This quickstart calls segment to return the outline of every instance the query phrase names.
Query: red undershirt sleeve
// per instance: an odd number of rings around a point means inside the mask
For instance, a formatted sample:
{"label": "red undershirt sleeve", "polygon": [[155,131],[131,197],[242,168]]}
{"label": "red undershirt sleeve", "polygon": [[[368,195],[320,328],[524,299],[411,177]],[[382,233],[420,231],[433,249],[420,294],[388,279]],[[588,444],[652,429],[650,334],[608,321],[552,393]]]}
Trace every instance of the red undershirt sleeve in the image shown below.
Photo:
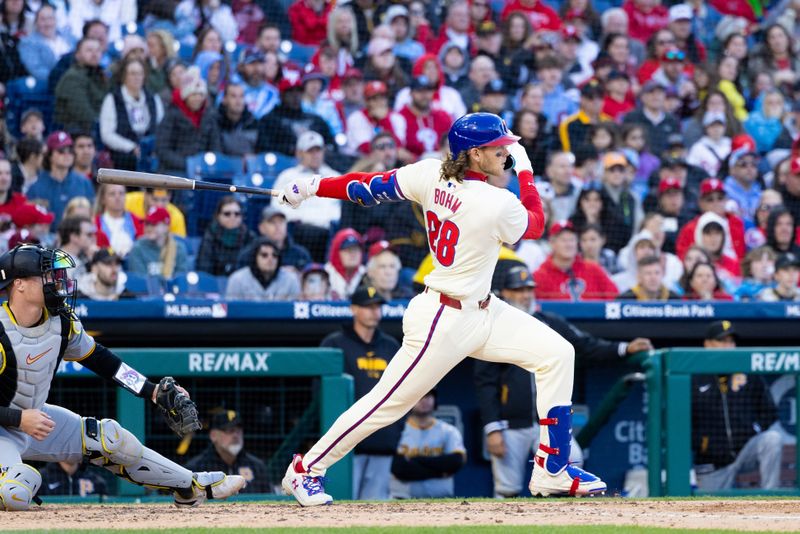
{"label": "red undershirt sleeve", "polygon": [[545,219],[540,196],[534,182],[534,178],[532,172],[527,170],[519,173],[518,177],[520,188],[520,198],[521,202],[528,212],[528,225],[527,229],[521,239],[538,239],[543,235],[545,227]]}

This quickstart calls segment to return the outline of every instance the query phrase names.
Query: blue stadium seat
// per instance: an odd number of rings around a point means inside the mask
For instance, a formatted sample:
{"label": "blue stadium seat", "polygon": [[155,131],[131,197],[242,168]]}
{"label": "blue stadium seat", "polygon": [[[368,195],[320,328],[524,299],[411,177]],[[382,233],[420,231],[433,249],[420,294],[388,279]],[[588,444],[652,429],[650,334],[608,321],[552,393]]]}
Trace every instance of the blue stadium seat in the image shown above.
{"label": "blue stadium seat", "polygon": [[288,59],[299,65],[305,65],[310,62],[312,57],[317,52],[317,47],[312,45],[303,45],[293,42],[291,48],[287,54]]}
{"label": "blue stadium seat", "polygon": [[139,297],[156,296],[163,294],[163,282],[159,277],[151,276],[147,276],[135,273],[125,272],[126,278],[125,289],[131,293]]}
{"label": "blue stadium seat", "polygon": [[274,183],[276,178],[283,170],[297,165],[297,161],[294,157],[275,152],[267,152],[246,157],[245,162],[246,173],[244,177],[246,181],[238,185],[244,185],[270,188]]}
{"label": "blue stadium seat", "polygon": [[[234,179],[241,180],[238,176],[242,175],[243,165],[242,158],[211,152],[206,152],[189,156],[186,161],[187,176],[193,179],[229,184],[234,183]],[[201,235],[205,228],[213,217],[213,213],[220,198],[230,193],[225,192],[203,191],[200,195],[192,191],[185,191],[186,204],[191,208],[186,210],[187,235]],[[240,200],[244,202],[243,196],[240,195]]]}
{"label": "blue stadium seat", "polygon": [[47,81],[38,81],[31,76],[8,81],[6,85],[6,118],[7,126],[12,135],[19,137],[20,133],[19,128],[22,115],[30,108],[35,108],[42,112],[46,128],[49,132],[52,121],[53,109],[53,96],[47,93]]}
{"label": "blue stadium seat", "polygon": [[189,271],[191,272],[176,276],[167,282],[168,291],[176,295],[184,297],[213,298],[220,296],[220,283],[217,277],[208,273],[200,271]]}

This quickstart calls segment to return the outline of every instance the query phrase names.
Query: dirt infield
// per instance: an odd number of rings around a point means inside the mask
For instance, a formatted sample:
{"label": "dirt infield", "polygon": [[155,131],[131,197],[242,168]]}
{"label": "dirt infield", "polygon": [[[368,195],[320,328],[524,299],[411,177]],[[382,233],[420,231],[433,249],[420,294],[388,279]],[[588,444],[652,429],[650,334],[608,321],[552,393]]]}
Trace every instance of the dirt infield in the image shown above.
{"label": "dirt infield", "polygon": [[161,504],[115,505],[65,505],[51,504],[29,512],[1,514],[0,530],[25,529],[161,528],[222,527],[313,527],[386,526],[517,525],[624,525],[684,528],[706,528],[787,532],[800,530],[800,500],[715,500],[639,501],[597,498],[582,500],[540,500],[433,502],[342,503],[327,507],[303,509],[294,504],[274,503],[231,503],[207,505],[197,509],[185,511]]}

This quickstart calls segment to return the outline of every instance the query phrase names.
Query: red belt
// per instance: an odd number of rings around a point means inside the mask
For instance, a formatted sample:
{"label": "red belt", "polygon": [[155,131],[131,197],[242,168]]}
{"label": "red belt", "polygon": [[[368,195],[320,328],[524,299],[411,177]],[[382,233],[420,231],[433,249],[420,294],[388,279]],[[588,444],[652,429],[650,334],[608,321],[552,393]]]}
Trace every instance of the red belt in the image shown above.
{"label": "red belt", "polygon": [[[462,302],[458,300],[448,296],[442,293],[439,293],[439,300],[441,304],[460,310],[462,309]],[[491,293],[486,298],[478,302],[478,309],[486,309],[490,303]],[[429,287],[426,287],[424,292],[428,292]]]}

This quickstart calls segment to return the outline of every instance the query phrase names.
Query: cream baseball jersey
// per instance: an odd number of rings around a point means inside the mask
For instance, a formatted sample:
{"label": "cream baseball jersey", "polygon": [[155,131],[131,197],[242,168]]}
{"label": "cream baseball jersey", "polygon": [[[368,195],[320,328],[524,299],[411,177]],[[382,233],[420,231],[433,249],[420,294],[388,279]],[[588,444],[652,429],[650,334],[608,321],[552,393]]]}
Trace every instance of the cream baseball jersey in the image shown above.
{"label": "cream baseball jersey", "polygon": [[517,197],[507,190],[493,186],[479,179],[471,179],[468,175],[461,184],[455,180],[444,181],[440,179],[441,160],[427,159],[401,168],[396,171],[397,186],[404,198],[421,204],[424,214],[429,247],[435,268],[425,279],[426,286],[459,300],[483,300],[490,291],[491,280],[502,243],[515,243],[521,239],[528,226],[528,213]]}

